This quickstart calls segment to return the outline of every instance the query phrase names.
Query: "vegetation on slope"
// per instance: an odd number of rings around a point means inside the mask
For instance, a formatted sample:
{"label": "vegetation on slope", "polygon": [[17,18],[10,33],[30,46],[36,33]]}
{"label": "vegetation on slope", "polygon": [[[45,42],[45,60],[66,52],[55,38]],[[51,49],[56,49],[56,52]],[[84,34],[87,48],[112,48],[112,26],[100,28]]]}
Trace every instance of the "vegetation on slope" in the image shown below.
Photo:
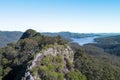
{"label": "vegetation on slope", "polygon": [[115,55],[111,55],[110,53],[103,51],[105,50],[101,48],[96,46],[90,45],[86,45],[82,47],[88,55],[94,56],[93,57],[101,62],[103,62],[116,66],[120,67],[120,63],[119,60],[120,62],[120,57]]}
{"label": "vegetation on slope", "polygon": [[113,55],[120,56],[120,52],[119,54],[120,50],[120,36],[119,35],[117,36],[112,36],[110,37],[98,38],[94,40],[98,43],[90,44],[95,46],[97,47],[101,47],[100,48],[104,49],[104,51]]}
{"label": "vegetation on slope", "polygon": [[[62,56],[61,54],[55,55],[56,56],[50,54],[46,55],[42,58],[41,59],[38,66],[34,67],[30,70],[30,73],[34,76],[38,76],[40,80],[65,80],[63,79],[70,80],[120,80],[120,68],[117,66],[115,66],[110,63],[102,62],[94,57],[93,57],[89,55],[88,56],[89,52],[85,52],[83,48],[82,49],[79,45],[73,44],[71,46],[74,52],[74,59],[72,63],[71,61],[69,60],[73,58],[66,59],[64,56],[68,56],[64,53]],[[67,42],[61,39],[61,37],[59,36],[54,37],[44,36],[31,29],[29,29],[24,33],[18,42],[14,44],[12,43],[9,44],[5,47],[0,49],[0,80],[25,80],[25,73],[28,67],[29,66],[31,65],[34,58],[37,54],[38,53],[41,51],[45,52],[47,49],[45,48],[49,48],[48,49],[52,46],[55,46],[55,44],[63,46],[67,45],[68,46]],[[65,49],[64,47],[62,51],[58,46],[57,51],[59,52],[66,51],[66,47]],[[57,48],[52,47],[55,49]],[[68,49],[67,52],[69,52]],[[93,51],[91,54],[93,53],[94,55]]]}
{"label": "vegetation on slope", "polygon": [[89,80],[119,80],[120,78],[120,68],[117,67],[113,65],[109,64],[105,62],[100,61],[96,59],[91,56],[90,56],[87,54],[86,53],[80,46],[79,48],[77,47],[78,48],[74,47],[74,46],[78,46],[76,45],[73,46],[75,52],[74,59],[75,64],[75,68],[82,72],[82,74],[84,74],[87,78]]}
{"label": "vegetation on slope", "polygon": [[[1,67],[0,65],[1,70],[0,73],[1,73],[0,75],[3,79],[4,80],[21,80],[21,77],[24,76],[25,70],[27,66],[28,66],[30,61],[34,58],[35,53],[39,52],[45,45],[57,43],[61,45],[64,44],[66,44],[66,42],[59,38],[61,37],[57,36],[59,37],[53,37],[43,36],[39,33],[35,32],[37,33],[33,33],[36,31],[30,29],[26,31],[21,38],[16,44],[12,44],[12,43],[5,47],[0,49],[0,56],[1,58],[0,63]],[[30,35],[25,36],[25,34],[29,33],[28,34]]]}

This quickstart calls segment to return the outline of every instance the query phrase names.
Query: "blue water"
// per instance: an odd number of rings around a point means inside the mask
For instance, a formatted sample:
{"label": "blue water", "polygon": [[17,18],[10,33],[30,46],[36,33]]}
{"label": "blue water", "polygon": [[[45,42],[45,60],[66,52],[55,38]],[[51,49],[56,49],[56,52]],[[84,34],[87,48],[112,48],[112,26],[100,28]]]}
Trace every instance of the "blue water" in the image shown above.
{"label": "blue water", "polygon": [[80,45],[83,46],[85,44],[91,43],[95,43],[94,40],[94,39],[99,37],[95,36],[94,37],[90,37],[82,38],[72,38],[73,41],[71,42],[76,42]]}

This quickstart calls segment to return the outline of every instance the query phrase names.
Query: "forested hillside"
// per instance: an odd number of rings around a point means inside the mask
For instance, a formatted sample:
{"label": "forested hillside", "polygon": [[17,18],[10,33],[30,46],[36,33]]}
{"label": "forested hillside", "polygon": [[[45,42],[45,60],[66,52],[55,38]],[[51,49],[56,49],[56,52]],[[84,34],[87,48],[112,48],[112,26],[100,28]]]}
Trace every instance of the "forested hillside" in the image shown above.
{"label": "forested hillside", "polygon": [[42,34],[50,36],[58,36],[58,35],[64,38],[80,38],[89,37],[96,36],[100,36],[100,34],[88,33],[79,33],[67,32],[59,32],[55,33],[46,32],[42,33]]}
{"label": "forested hillside", "polygon": [[[5,47],[0,49],[0,80],[120,80],[120,67],[116,65],[113,64],[114,62],[113,63],[101,61],[101,59],[94,58],[96,57],[94,56],[89,54],[95,54],[94,51],[90,53],[90,51],[85,50],[85,48],[78,45],[79,44],[74,43],[70,44],[62,39],[60,36],[52,37],[43,35],[31,29],[30,29],[23,33],[23,34],[19,40],[15,43],[11,43],[9,44]],[[110,58],[106,58],[107,60]],[[105,54],[107,53],[102,53]]]}
{"label": "forested hillside", "polygon": [[22,34],[22,32],[16,31],[10,31],[12,32],[8,31],[0,31],[0,47],[3,47],[7,44],[11,42],[16,42],[18,39],[19,41],[19,39]]}
{"label": "forested hillside", "polygon": [[114,60],[113,56],[110,55],[104,52],[103,49],[101,52],[101,49],[93,48],[93,47],[89,45],[89,47],[86,46],[80,47],[78,44],[74,43],[72,44],[71,45],[71,46],[75,53],[74,57],[75,67],[76,68],[84,74],[85,74],[88,80],[119,80],[120,78],[120,65],[118,66],[120,58],[117,58],[116,61]]}
{"label": "forested hillside", "polygon": [[94,40],[98,43],[90,44],[93,45],[100,48],[104,49],[104,51],[113,55],[120,56],[120,35],[116,36],[112,36],[110,37],[98,38]]}
{"label": "forested hillside", "polygon": [[114,65],[114,66],[119,67],[120,67],[120,62],[119,64],[120,58],[120,41],[119,43],[120,39],[120,36],[119,35],[117,36],[113,36],[105,37],[97,38],[95,39],[96,43],[90,43],[83,46],[84,49],[88,54],[92,56],[96,59],[102,62],[103,62]]}

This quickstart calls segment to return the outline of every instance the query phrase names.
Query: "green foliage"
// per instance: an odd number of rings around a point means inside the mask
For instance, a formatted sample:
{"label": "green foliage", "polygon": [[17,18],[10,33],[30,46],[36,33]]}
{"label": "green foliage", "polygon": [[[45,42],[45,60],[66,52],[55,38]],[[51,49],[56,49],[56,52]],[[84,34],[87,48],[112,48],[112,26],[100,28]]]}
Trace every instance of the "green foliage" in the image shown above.
{"label": "green foliage", "polygon": [[0,65],[0,76],[4,75],[3,74],[3,69]]}
{"label": "green foliage", "polygon": [[4,69],[4,75],[8,74],[11,70],[11,69],[12,68],[8,67]]}
{"label": "green foliage", "polygon": [[87,55],[82,49],[77,49],[79,50],[76,50],[75,56],[74,60],[75,58],[75,68],[82,72],[86,76],[88,80],[119,80],[120,76],[119,77],[120,73],[120,69],[110,65],[111,64],[105,64],[107,63],[103,64],[105,63],[101,63],[93,58]]}
{"label": "green foliage", "polygon": [[63,57],[62,55],[59,55],[53,58],[53,63],[55,64],[53,64],[55,67],[54,66],[55,70],[55,71],[60,72],[62,72],[64,66],[64,62]]}
{"label": "green foliage", "polygon": [[47,55],[46,57],[42,59],[40,63],[41,63],[41,65],[47,66],[49,70],[58,71],[56,72],[61,72],[63,68],[64,64],[62,56],[60,55],[54,57],[50,55]]}
{"label": "green foliage", "polygon": [[96,38],[95,41],[102,44],[119,44],[120,42],[120,35],[118,35],[116,36],[104,37],[100,38]]}
{"label": "green foliage", "polygon": [[[17,44],[19,46],[20,46],[21,51],[27,51],[32,52],[39,50],[38,47],[39,49],[38,43],[33,39],[22,39],[24,40],[20,40]],[[34,50],[35,51],[33,51],[33,50]]]}
{"label": "green foliage", "polygon": [[69,61],[71,60],[66,59],[65,60],[67,64],[66,65],[69,70],[72,70],[73,66],[74,68],[73,62]]}
{"label": "green foliage", "polygon": [[87,80],[87,79],[83,74],[76,70],[74,71],[68,72],[66,75],[66,80]]}
{"label": "green foliage", "polygon": [[38,69],[40,68],[36,67],[33,67],[31,71],[30,69],[30,73],[34,76],[38,74]]}
{"label": "green foliage", "polygon": [[7,65],[9,63],[8,59],[4,58],[2,60],[2,64],[5,65]]}
{"label": "green foliage", "polygon": [[63,57],[61,55],[55,56],[55,57],[51,55],[49,55],[45,56],[42,60],[41,58],[40,64],[42,64],[38,67],[40,68],[33,68],[31,72],[32,72],[33,76],[34,74],[38,74],[40,76],[41,80],[54,80],[52,79],[57,80],[64,80],[64,75],[62,71],[64,67],[62,66],[64,66]]}
{"label": "green foliage", "polygon": [[4,54],[3,54],[6,58],[10,60],[14,58],[18,55],[15,49],[11,46],[7,46],[6,48],[5,46]]}
{"label": "green foliage", "polygon": [[109,64],[120,67],[120,63],[119,60],[120,62],[120,57],[113,55],[110,54],[105,52],[104,49],[91,45],[86,45],[82,47],[88,55],[94,56],[93,57],[101,62]]}
{"label": "green foliage", "polygon": [[2,80],[2,76],[0,76],[0,80]]}
{"label": "green foliage", "polygon": [[101,48],[105,50],[103,51],[110,53],[110,54],[120,56],[120,52],[119,54],[120,50],[120,35],[116,36],[114,36],[108,37],[98,38],[94,40],[98,43],[94,44],[91,45],[93,45]]}
{"label": "green foliage", "polygon": [[57,80],[64,80],[63,74],[61,73],[59,73],[54,71],[48,70],[50,69],[46,66],[40,66],[38,71],[38,75],[39,74],[41,79],[44,80],[54,80],[52,79]]}

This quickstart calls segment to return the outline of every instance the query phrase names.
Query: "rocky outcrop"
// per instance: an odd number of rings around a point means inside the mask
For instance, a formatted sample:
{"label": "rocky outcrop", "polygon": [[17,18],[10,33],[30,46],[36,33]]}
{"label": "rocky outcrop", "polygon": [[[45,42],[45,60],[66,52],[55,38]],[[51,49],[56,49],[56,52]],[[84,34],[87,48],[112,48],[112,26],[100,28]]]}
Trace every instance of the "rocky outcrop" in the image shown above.
{"label": "rocky outcrop", "polygon": [[59,55],[63,56],[64,62],[64,67],[63,72],[65,73],[69,72],[69,68],[68,70],[67,65],[66,59],[70,61],[72,64],[73,60],[73,56],[74,56],[72,49],[67,45],[66,46],[64,45],[65,46],[61,45],[51,45],[53,46],[48,46],[48,48],[44,49],[41,51],[39,51],[41,52],[37,54],[32,62],[32,63],[28,68],[28,69],[25,74],[26,80],[36,80],[40,78],[36,76],[38,75],[36,75],[32,76],[30,72],[29,72],[32,68],[40,66],[40,63],[41,59],[45,58],[44,57],[48,55],[52,55],[54,57],[58,55]]}

